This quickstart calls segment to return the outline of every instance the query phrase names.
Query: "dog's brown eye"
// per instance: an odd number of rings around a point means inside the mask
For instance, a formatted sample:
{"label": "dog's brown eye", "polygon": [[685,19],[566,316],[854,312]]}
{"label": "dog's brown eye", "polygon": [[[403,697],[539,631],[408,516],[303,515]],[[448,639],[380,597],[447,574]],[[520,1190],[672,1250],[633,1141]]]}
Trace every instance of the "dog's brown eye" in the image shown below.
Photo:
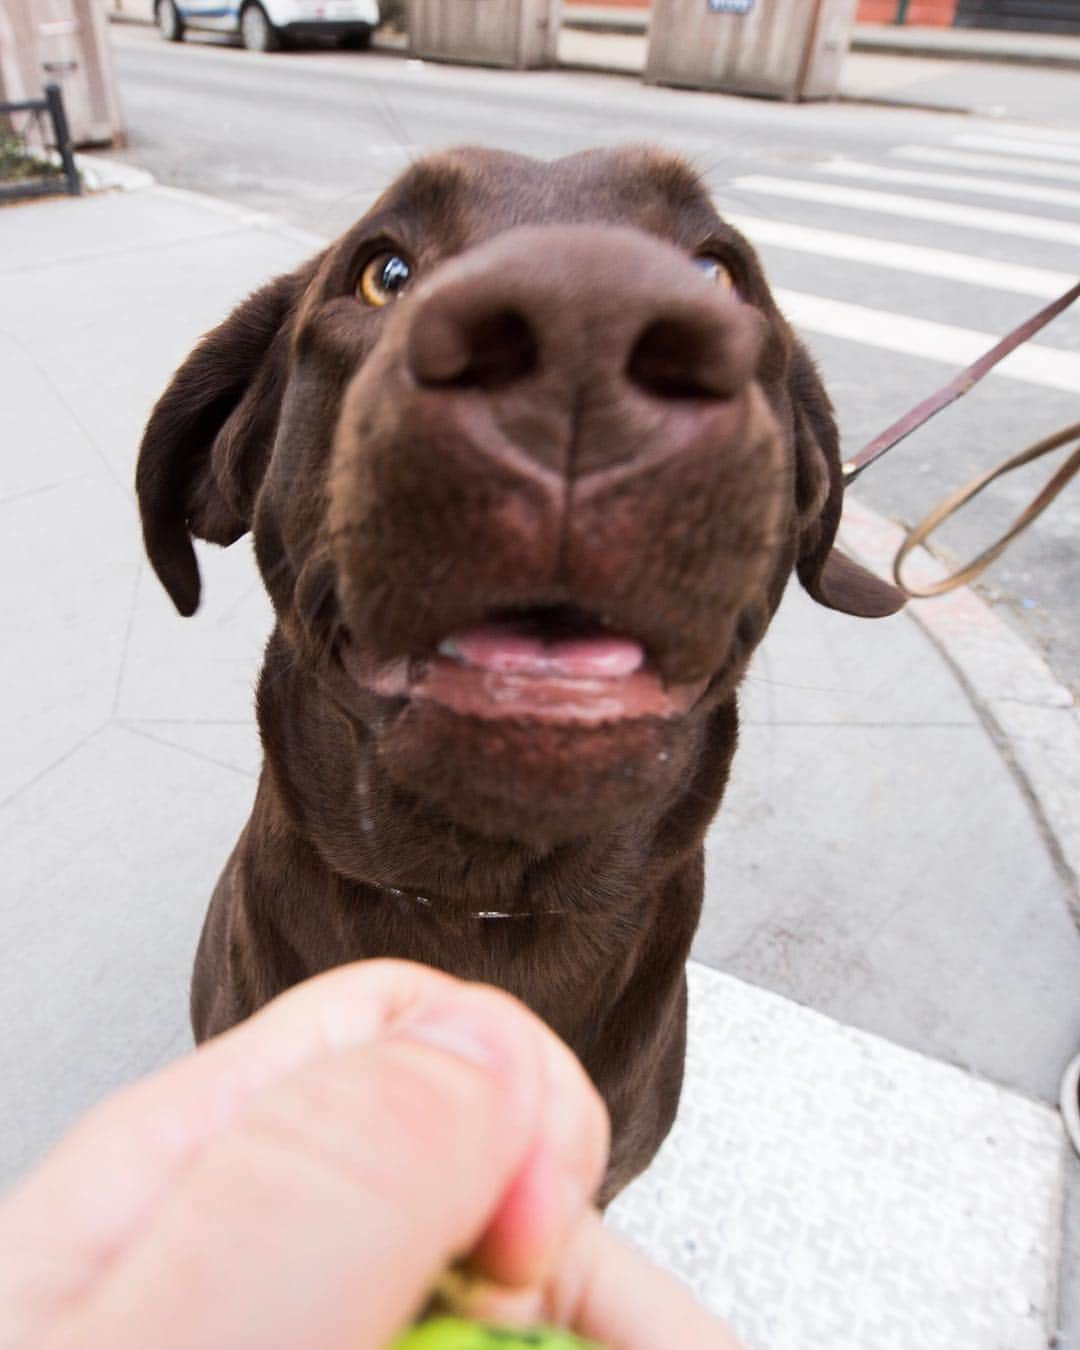
{"label": "dog's brown eye", "polygon": [[394,300],[409,283],[412,273],[408,262],[396,253],[382,252],[373,257],[364,267],[357,288],[358,295],[369,306],[382,307]]}
{"label": "dog's brown eye", "polygon": [[731,272],[724,264],[714,257],[705,255],[694,259],[696,266],[704,272],[706,276],[722,289],[727,290],[735,290],[734,278]]}

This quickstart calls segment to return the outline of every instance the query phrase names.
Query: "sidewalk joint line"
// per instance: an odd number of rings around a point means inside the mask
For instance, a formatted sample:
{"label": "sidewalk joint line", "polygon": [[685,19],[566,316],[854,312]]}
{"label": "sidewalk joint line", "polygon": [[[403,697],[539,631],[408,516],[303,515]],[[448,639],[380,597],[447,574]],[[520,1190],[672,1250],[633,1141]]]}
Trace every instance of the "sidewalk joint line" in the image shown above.
{"label": "sidewalk joint line", "polygon": [[249,781],[256,781],[259,776],[258,772],[246,770],[190,747],[180,745],[161,736],[157,736],[142,727],[118,721],[116,725],[131,734],[168,749],[237,775]]}
{"label": "sidewalk joint line", "polygon": [[134,625],[142,578],[145,568],[145,562],[140,558],[133,584],[116,678],[111,713],[111,720],[117,719]]}
{"label": "sidewalk joint line", "polygon": [[58,768],[64,764],[109,726],[109,720],[107,719],[86,734],[59,757],[40,770],[31,778],[17,788],[6,797],[0,800],[0,811],[4,810]]}

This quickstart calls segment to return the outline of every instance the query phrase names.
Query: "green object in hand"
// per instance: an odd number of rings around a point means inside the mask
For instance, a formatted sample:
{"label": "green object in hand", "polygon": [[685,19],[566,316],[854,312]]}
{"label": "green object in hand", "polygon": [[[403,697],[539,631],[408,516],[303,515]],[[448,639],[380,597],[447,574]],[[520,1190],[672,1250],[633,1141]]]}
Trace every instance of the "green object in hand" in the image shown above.
{"label": "green object in hand", "polygon": [[600,1350],[594,1344],[563,1330],[543,1328],[509,1328],[453,1317],[437,1317],[418,1324],[405,1332],[393,1343],[392,1350]]}

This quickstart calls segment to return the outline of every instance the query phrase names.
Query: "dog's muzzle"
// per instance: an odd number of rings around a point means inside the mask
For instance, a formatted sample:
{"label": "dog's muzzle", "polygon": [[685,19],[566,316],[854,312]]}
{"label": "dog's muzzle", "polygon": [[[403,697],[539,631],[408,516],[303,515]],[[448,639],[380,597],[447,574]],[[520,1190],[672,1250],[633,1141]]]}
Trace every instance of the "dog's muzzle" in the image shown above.
{"label": "dog's muzzle", "polygon": [[753,381],[763,330],[761,315],[712,283],[686,252],[634,229],[578,226],[516,228],[440,266],[390,313],[384,334],[347,391],[336,442],[330,520],[354,675],[384,697],[433,701],[466,717],[593,725],[631,718],[679,716],[691,706],[724,660],[743,601],[763,585],[779,524],[779,441],[773,419]]}

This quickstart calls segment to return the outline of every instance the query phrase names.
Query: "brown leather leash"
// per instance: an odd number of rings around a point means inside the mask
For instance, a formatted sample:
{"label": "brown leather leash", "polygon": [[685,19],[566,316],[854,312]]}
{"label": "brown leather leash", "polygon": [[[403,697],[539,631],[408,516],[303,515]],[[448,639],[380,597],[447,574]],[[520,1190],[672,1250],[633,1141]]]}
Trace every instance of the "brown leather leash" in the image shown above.
{"label": "brown leather leash", "polygon": [[[1071,442],[1080,442],[1080,421],[1032,445],[979,476],[943,500],[918,524],[910,530],[894,561],[893,574],[897,585],[909,596],[923,598],[939,595],[973,580],[1003,552],[1013,540],[1044,511],[1080,469],[1080,443],[1036,497],[997,541],[970,562],[937,584],[920,590],[902,581],[902,564],[913,549],[925,542],[940,525],[996,479]],[[1023,323],[955,377],[872,440],[842,465],[845,488],[873,463],[942,410],[974,388],[1002,360],[1080,298],[1080,281],[1064,294]]]}

